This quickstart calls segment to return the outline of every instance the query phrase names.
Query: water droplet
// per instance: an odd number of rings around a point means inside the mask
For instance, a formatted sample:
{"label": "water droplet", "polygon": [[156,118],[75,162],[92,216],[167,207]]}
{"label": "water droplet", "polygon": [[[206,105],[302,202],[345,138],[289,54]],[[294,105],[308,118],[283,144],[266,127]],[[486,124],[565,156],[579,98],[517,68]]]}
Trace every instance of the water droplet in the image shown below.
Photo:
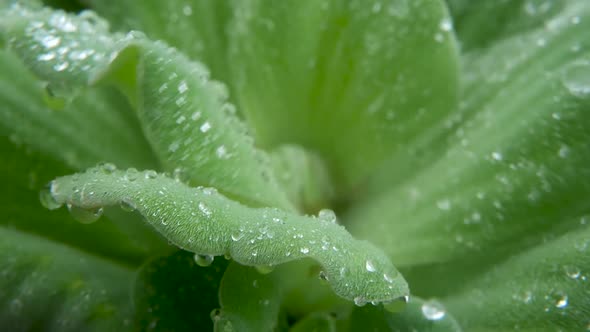
{"label": "water droplet", "polygon": [[98,168],[102,173],[107,174],[111,174],[117,170],[116,166],[114,164],[110,163],[102,163],[98,165]]}
{"label": "water droplet", "polygon": [[64,204],[60,204],[54,197],[51,192],[52,183],[49,183],[40,193],[40,201],[43,206],[44,207],[50,210],[55,210],[61,207]]}
{"label": "water droplet", "polygon": [[566,145],[562,145],[559,150],[558,153],[559,157],[563,158],[567,158],[569,154],[570,150],[570,148]]}
{"label": "water droplet", "polygon": [[202,267],[206,267],[210,266],[213,262],[214,260],[214,256],[210,255],[203,255],[195,254],[194,257],[195,263],[200,266]]}
{"label": "water droplet", "polygon": [[303,254],[308,254],[310,252],[309,248],[305,247],[304,247],[300,249],[300,252]]}
{"label": "water droplet", "polygon": [[444,200],[438,200],[436,204],[439,209],[442,210],[450,210],[451,206],[451,202],[447,199],[442,199]]}
{"label": "water droplet", "polygon": [[199,202],[198,207],[199,209],[205,216],[210,217],[212,213],[212,212],[208,206],[202,202]]}
{"label": "water droplet", "polygon": [[325,271],[319,271],[319,272],[318,276],[320,280],[326,282],[324,281],[328,281],[328,279],[327,275]]}
{"label": "water droplet", "polygon": [[138,177],[138,170],[134,168],[130,168],[125,172],[124,179],[131,182],[135,181]]}
{"label": "water droplet", "polygon": [[492,154],[491,155],[493,160],[498,161],[502,161],[503,159],[503,155],[499,152],[492,152]]}
{"label": "water droplet", "polygon": [[204,133],[208,132],[211,128],[211,124],[209,122],[205,122],[204,124],[200,126],[200,130],[203,134]]}
{"label": "water droplet", "polygon": [[185,5],[182,9],[183,14],[186,16],[191,16],[193,12],[191,6],[187,4],[188,5]]}
{"label": "water droplet", "polygon": [[383,304],[384,309],[390,312],[394,313],[398,313],[404,310],[406,306],[406,305],[409,301],[409,296],[403,296],[399,298],[389,302]]}
{"label": "water droplet", "polygon": [[262,274],[267,274],[271,273],[274,269],[274,267],[269,265],[257,265],[255,267],[258,272]]}
{"label": "water droplet", "polygon": [[383,275],[384,280],[389,283],[393,283],[393,278],[389,275],[385,273]]}
{"label": "water droplet", "polygon": [[195,121],[199,119],[201,116],[201,112],[197,111],[195,112],[191,115],[191,120]]}
{"label": "water droplet", "polygon": [[579,98],[590,98],[590,62],[585,63],[576,63],[569,66],[563,71],[563,76],[562,80],[563,84],[568,90],[571,94]]}
{"label": "water droplet", "polygon": [[62,40],[58,37],[53,35],[44,35],[40,40],[41,43],[45,48],[50,49],[55,47],[59,45],[61,41]]}
{"label": "water droplet", "polygon": [[442,31],[447,32],[451,31],[453,29],[453,25],[452,21],[448,18],[446,18],[440,21],[439,27]]}
{"label": "water droplet", "polygon": [[568,296],[566,295],[560,294],[562,295],[557,295],[557,297],[555,299],[555,307],[561,309],[567,307],[568,303]]}
{"label": "water droplet", "polygon": [[355,305],[360,307],[366,305],[367,301],[364,297],[360,296],[358,296],[353,299]]}
{"label": "water droplet", "polygon": [[54,70],[59,72],[63,71],[69,67],[69,63],[65,61],[64,62],[58,63],[56,63],[53,67]]}
{"label": "water droplet", "polygon": [[130,202],[126,201],[121,201],[120,206],[121,209],[126,212],[132,212],[136,209],[135,208]]}
{"label": "water droplet", "polygon": [[579,278],[581,274],[580,269],[575,266],[571,265],[567,265],[563,267],[567,276],[572,279],[577,279]]}
{"label": "water droplet", "polygon": [[233,234],[232,233],[231,237],[233,241],[238,241],[242,239],[244,235],[244,233],[240,232],[239,233]]}
{"label": "water droplet", "polygon": [[144,174],[145,179],[155,179],[157,176],[157,172],[153,170],[146,170]]}
{"label": "water droplet", "polygon": [[421,309],[422,313],[426,319],[431,320],[439,320],[445,317],[446,313],[444,307],[437,301],[433,300],[429,300],[422,304]]}
{"label": "water droplet", "polygon": [[101,217],[103,212],[103,208],[89,209],[82,208],[68,203],[67,207],[72,217],[79,222],[84,224],[88,224],[92,223],[96,221]]}
{"label": "water droplet", "polygon": [[365,263],[366,270],[369,272],[375,272],[376,270],[375,266],[374,265],[371,260],[367,260]]}
{"label": "water droplet", "polygon": [[182,115],[178,117],[176,121],[177,124],[182,124],[184,121],[185,123],[186,117],[183,115]]}
{"label": "water droplet", "polygon": [[50,61],[56,58],[56,54],[53,52],[47,52],[49,53],[44,53],[39,55],[37,58],[40,61]]}
{"label": "water droplet", "polygon": [[221,159],[225,159],[229,158],[229,153],[228,155],[227,150],[225,146],[226,145],[221,145],[216,149],[216,153],[217,157]]}
{"label": "water droplet", "polygon": [[186,82],[186,81],[182,80],[178,86],[178,91],[179,93],[183,93],[187,91],[188,90],[188,86]]}
{"label": "water droplet", "polygon": [[318,214],[318,218],[322,221],[331,223],[335,223],[337,222],[337,218],[336,215],[333,210],[329,209],[321,209]]}

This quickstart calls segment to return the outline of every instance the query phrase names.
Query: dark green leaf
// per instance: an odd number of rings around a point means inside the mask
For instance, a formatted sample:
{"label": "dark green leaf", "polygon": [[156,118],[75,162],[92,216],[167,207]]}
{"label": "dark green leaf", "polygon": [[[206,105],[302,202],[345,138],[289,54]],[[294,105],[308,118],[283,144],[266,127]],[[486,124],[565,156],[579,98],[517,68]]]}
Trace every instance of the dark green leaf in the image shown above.
{"label": "dark green leaf", "polygon": [[132,317],[131,304],[128,293],[132,276],[130,271],[113,263],[63,245],[53,243],[41,238],[0,226],[0,264],[2,268],[0,275],[0,330],[5,331],[121,331],[131,331]]}
{"label": "dark green leaf", "polygon": [[223,259],[217,259],[210,266],[200,267],[195,263],[194,254],[181,251],[168,256],[155,258],[144,265],[139,271],[135,284],[133,297],[136,311],[136,328],[142,331],[209,331],[213,329],[210,312],[219,306],[218,299],[218,290],[220,281],[228,262]]}

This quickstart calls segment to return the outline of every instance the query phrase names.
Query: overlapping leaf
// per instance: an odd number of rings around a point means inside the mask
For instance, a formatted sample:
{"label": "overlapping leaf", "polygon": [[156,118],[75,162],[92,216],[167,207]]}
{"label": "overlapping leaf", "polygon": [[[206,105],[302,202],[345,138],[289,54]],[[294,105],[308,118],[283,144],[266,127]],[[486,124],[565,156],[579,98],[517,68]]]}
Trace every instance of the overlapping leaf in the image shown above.
{"label": "overlapping leaf", "polygon": [[169,171],[178,169],[180,177],[192,184],[214,186],[230,195],[252,204],[276,206],[291,208],[285,196],[276,184],[266,155],[254,148],[245,128],[234,115],[234,107],[227,102],[227,92],[222,84],[208,80],[208,70],[198,63],[192,62],[174,50],[161,43],[152,43],[134,33],[126,36],[110,35],[106,26],[89,13],[73,16],[57,11],[32,11],[20,6],[14,6],[5,14],[11,18],[3,22],[4,37],[11,40],[10,46],[36,74],[45,79],[66,86],[85,86],[90,81],[102,80],[111,82],[120,88],[137,108],[142,127],[156,154]]}
{"label": "overlapping leaf", "polygon": [[590,184],[580,180],[589,176],[589,104],[590,90],[587,77],[590,72],[590,38],[586,32],[590,27],[590,7],[588,1],[571,1],[564,10],[547,22],[542,29],[506,40],[483,52],[469,55],[467,63],[465,97],[462,109],[456,113],[455,134],[448,140],[451,145],[445,156],[414,177],[380,197],[368,200],[351,213],[349,224],[352,233],[362,238],[370,239],[403,265],[442,262],[454,260],[461,266],[490,264],[515,251],[538,243],[549,234],[555,236],[580,225],[574,220],[590,212]]}

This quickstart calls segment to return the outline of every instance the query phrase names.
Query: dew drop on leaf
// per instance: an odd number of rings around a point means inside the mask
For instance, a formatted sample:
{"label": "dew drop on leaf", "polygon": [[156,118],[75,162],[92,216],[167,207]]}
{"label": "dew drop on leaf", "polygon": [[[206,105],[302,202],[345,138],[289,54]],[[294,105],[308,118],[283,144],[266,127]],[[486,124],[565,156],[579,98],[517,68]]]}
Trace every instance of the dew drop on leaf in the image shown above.
{"label": "dew drop on leaf", "polygon": [[365,263],[366,270],[369,272],[375,272],[376,270],[376,269],[372,261],[371,260],[367,260]]}
{"label": "dew drop on leaf", "polygon": [[430,300],[421,305],[421,309],[422,313],[427,320],[439,320],[445,317],[446,313],[444,308],[440,302],[434,300]]}
{"label": "dew drop on leaf", "polygon": [[110,163],[103,163],[98,166],[101,171],[105,174],[110,174],[117,170],[116,166],[114,164]]}
{"label": "dew drop on leaf", "polygon": [[214,260],[214,256],[210,255],[203,255],[195,254],[194,257],[195,263],[200,266],[202,267],[206,267],[210,266],[213,262]]}
{"label": "dew drop on leaf", "polygon": [[358,296],[353,299],[355,305],[360,307],[366,305],[367,301],[364,297],[360,296]]}
{"label": "dew drop on leaf", "polygon": [[153,170],[147,170],[144,174],[146,175],[144,175],[146,179],[155,179],[157,176],[157,172]]}
{"label": "dew drop on leaf", "polygon": [[590,98],[590,62],[588,63],[576,63],[569,66],[564,70],[563,75],[562,82],[566,89],[574,96],[580,98]]}
{"label": "dew drop on leaf", "polygon": [[46,208],[50,210],[54,210],[59,208],[63,205],[56,200],[55,199],[51,193],[51,184],[50,182],[40,193],[40,201],[42,205]]}
{"label": "dew drop on leaf", "polygon": [[573,279],[577,279],[579,278],[581,274],[580,269],[575,266],[570,265],[566,265],[564,268],[566,274],[569,278]]}
{"label": "dew drop on leaf", "polygon": [[67,204],[68,211],[73,218],[79,222],[85,224],[89,224],[94,222],[98,220],[102,216],[103,212],[103,208],[91,209],[87,209],[76,206],[71,204]]}
{"label": "dew drop on leaf", "polygon": [[138,173],[137,169],[133,168],[131,168],[126,171],[124,176],[125,180],[132,182],[136,180],[138,177]]}
{"label": "dew drop on leaf", "polygon": [[135,209],[129,202],[123,201],[120,204],[120,208],[124,211],[129,212],[133,212]]}
{"label": "dew drop on leaf", "polygon": [[333,210],[329,209],[321,209],[318,214],[318,218],[322,221],[331,223],[335,223],[337,222],[337,218],[336,215]]}

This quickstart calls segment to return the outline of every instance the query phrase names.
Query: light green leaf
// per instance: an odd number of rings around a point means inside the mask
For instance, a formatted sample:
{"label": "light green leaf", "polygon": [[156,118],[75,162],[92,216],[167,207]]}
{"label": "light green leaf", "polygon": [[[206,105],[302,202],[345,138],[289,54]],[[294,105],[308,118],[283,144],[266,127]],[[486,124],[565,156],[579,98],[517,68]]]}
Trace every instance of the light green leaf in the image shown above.
{"label": "light green leaf", "polygon": [[218,301],[218,292],[219,284],[227,265],[227,261],[222,259],[215,260],[210,266],[202,267],[195,264],[194,254],[180,251],[168,256],[158,257],[149,261],[139,270],[135,283],[133,295],[135,310],[135,329],[141,331],[155,330],[160,331],[209,331],[213,329],[210,312],[219,306]]}
{"label": "light green leaf", "polygon": [[86,0],[85,2],[103,17],[107,18],[114,30],[126,32],[132,30],[138,30],[144,32],[151,40],[163,40],[192,58],[203,62],[211,69],[213,78],[228,82],[229,77],[226,53],[226,23],[230,16],[231,12],[229,8],[231,1],[193,0],[189,1],[177,0],[169,0],[165,1],[151,0],[142,1],[126,0],[117,1],[116,5],[107,1],[95,0]]}
{"label": "light green leaf", "polygon": [[0,264],[3,268],[0,277],[0,329],[4,331],[34,331],[39,330],[64,331],[130,331],[133,316],[128,291],[133,275],[128,269],[67,246],[50,242],[44,239],[0,226]]}
{"label": "light green leaf", "polygon": [[580,225],[575,219],[590,213],[590,183],[580,180],[590,176],[590,133],[587,129],[590,118],[590,85],[587,79],[590,68],[590,36],[586,33],[590,28],[590,3],[586,1],[571,1],[565,10],[545,24],[545,28],[501,42],[484,52],[471,55],[466,67],[465,101],[456,116],[454,133],[448,140],[450,147],[444,156],[422,171],[380,197],[368,198],[344,219],[352,234],[371,241],[386,251],[400,266],[455,261],[459,266],[478,269],[503,259],[514,252],[540,243],[546,235],[557,236]]}
{"label": "light green leaf", "polygon": [[467,331],[506,331],[510,330],[529,331],[582,331],[588,329],[590,322],[590,290],[588,286],[590,275],[590,227],[586,224],[582,229],[570,232],[511,258],[499,265],[494,267],[483,276],[469,283],[463,292],[455,294],[445,301]]}
{"label": "light green leaf", "polygon": [[58,93],[59,89],[52,91],[53,86],[36,79],[12,53],[0,50],[0,70],[3,74],[0,78],[0,100],[4,106],[0,109],[0,133],[43,153],[50,155],[76,169],[82,169],[103,161],[110,161],[124,167],[132,166],[154,168],[157,164],[131,110],[123,97],[111,89],[98,89],[94,91],[83,91],[74,96],[59,96],[51,97],[49,93]]}
{"label": "light green leaf", "polygon": [[236,262],[251,266],[271,266],[303,258],[311,258],[319,262],[332,288],[337,295],[360,304],[369,301],[386,302],[408,294],[407,284],[386,256],[379,250],[367,242],[354,240],[342,226],[326,220],[299,216],[273,208],[250,208],[226,198],[211,188],[191,188],[172,179],[156,174],[152,171],[139,172],[135,170],[124,171],[114,171],[98,167],[81,174],[59,178],[53,181],[50,191],[57,204],[67,203],[91,213],[101,207],[123,204],[134,208],[145,217],[147,222],[166,237],[170,242],[186,250],[202,255],[230,255]]}
{"label": "light green leaf", "polygon": [[412,296],[410,300],[406,305],[406,307],[402,307],[400,312],[391,312],[386,310],[382,307],[372,307],[368,306],[355,309],[350,319],[350,331],[391,331],[402,332],[409,331],[432,332],[461,332],[462,330],[457,322],[440,302],[435,300],[430,300],[426,301]]}
{"label": "light green leaf", "polygon": [[[208,79],[208,71],[201,64],[190,61],[176,51],[159,42],[153,43],[136,34],[130,34],[125,37],[109,34],[103,23],[97,24],[95,18],[86,13],[76,16],[49,10],[33,11],[20,7],[14,7],[5,14],[9,18],[3,25],[11,47],[38,75],[51,81],[74,86],[100,81],[112,82],[124,92],[138,109],[138,115],[146,136],[166,169],[170,171],[179,170],[180,177],[191,184],[213,186],[231,196],[255,205],[279,206],[290,209],[291,205],[276,184],[266,155],[254,147],[245,127],[235,116],[233,106],[227,102],[227,91],[223,85]],[[39,61],[39,57],[59,51],[58,45],[67,49],[64,54],[46,61]]]}
{"label": "light green leaf", "polygon": [[318,211],[324,207],[329,206],[330,199],[333,199],[334,194],[329,172],[322,160],[319,156],[296,145],[283,145],[272,151],[270,155],[273,167],[278,181],[287,194],[290,201],[295,203],[299,207],[301,211]]}
{"label": "light green leaf", "polygon": [[295,142],[319,153],[327,162],[339,194],[349,196],[375,168],[385,160],[395,163],[405,162],[409,151],[414,151],[438,139],[444,133],[444,120],[454,108],[458,96],[457,55],[450,20],[443,2],[434,0],[409,1],[405,0],[369,1],[296,1],[249,0],[234,2],[234,14],[229,31],[229,57],[238,104],[256,131],[256,138],[265,147]]}
{"label": "light green leaf", "polygon": [[489,46],[499,39],[503,39],[532,29],[541,27],[543,23],[560,11],[566,6],[567,0],[554,0],[550,1],[540,0],[512,0],[508,1],[502,0],[483,1],[461,0],[447,0],[457,31],[458,38],[461,43],[462,49],[466,51]]}

